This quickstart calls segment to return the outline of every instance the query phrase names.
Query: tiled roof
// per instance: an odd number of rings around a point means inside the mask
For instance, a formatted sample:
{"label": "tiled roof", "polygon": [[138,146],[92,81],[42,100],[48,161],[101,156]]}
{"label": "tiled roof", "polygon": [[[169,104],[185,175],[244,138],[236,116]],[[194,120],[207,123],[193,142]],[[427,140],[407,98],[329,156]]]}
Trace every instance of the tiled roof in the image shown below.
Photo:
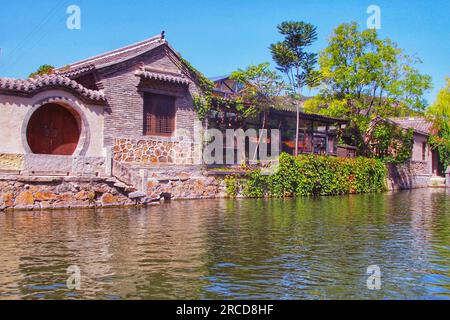
{"label": "tiled roof", "polygon": [[[312,113],[307,113],[300,111],[299,114],[301,119],[303,119],[321,122],[330,123],[337,123],[344,124],[348,123],[348,121],[344,119],[331,117]],[[272,108],[270,112],[276,113],[283,114],[287,116],[294,117],[296,116],[296,110],[285,110]]]}
{"label": "tiled roof", "polygon": [[390,120],[401,127],[406,129],[410,129],[410,128],[419,133],[426,134],[424,135],[429,135],[433,130],[433,123],[430,121],[424,118],[418,117],[407,117],[403,118],[390,118]]}
{"label": "tiled roof", "polygon": [[143,41],[121,48],[98,55],[81,61],[76,62],[64,67],[58,68],[55,72],[64,74],[70,72],[79,72],[79,70],[88,67],[93,67],[97,68],[101,66],[106,65],[128,59],[146,52],[159,46],[165,42],[163,35],[159,35]]}
{"label": "tiled roof", "polygon": [[58,69],[56,72],[56,74],[68,77],[70,78],[79,76],[85,73],[89,72],[94,69],[95,69],[95,67],[93,64],[91,64],[77,68],[73,69],[67,68]]}
{"label": "tiled roof", "polygon": [[188,78],[187,78],[182,74],[167,73],[167,72],[150,69],[144,68],[146,67],[141,67],[140,69],[136,71],[135,75],[143,77],[147,79],[157,80],[166,82],[178,84],[189,85],[190,82]]}
{"label": "tiled roof", "polygon": [[59,75],[46,75],[32,78],[25,80],[18,79],[0,78],[0,91],[6,91],[16,93],[20,93],[31,94],[41,89],[46,88],[62,87],[74,91],[84,97],[94,101],[105,101],[105,96],[102,91],[90,90],[75,81],[70,79],[67,77]]}

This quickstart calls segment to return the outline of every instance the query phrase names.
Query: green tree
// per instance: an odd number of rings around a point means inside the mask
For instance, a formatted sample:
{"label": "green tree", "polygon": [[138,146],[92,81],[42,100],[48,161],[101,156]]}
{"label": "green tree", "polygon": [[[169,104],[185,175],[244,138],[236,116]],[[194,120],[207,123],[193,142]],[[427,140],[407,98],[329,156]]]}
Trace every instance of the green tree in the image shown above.
{"label": "green tree", "polygon": [[442,167],[445,169],[450,165],[450,78],[446,78],[446,86],[439,91],[436,101],[429,108],[427,113],[434,122],[438,133],[430,137],[430,143],[434,149],[438,150]]}
{"label": "green tree", "polygon": [[[276,71],[270,70],[268,62],[256,65],[251,65],[244,70],[240,69],[237,71],[233,72],[230,78],[235,80],[241,85],[242,89],[239,94],[241,100],[252,107],[254,111],[254,114],[263,114],[262,126],[265,130],[267,127],[267,121],[269,110],[277,104],[277,99],[286,88],[286,86],[281,77]],[[256,149],[254,157],[256,159]],[[259,140],[258,145],[259,147],[260,142]]]}
{"label": "green tree", "polygon": [[450,78],[446,78],[446,86],[440,90],[437,96],[436,101],[432,104],[428,110],[428,113],[436,123],[440,129],[445,129],[450,127]]}
{"label": "green tree", "polygon": [[354,142],[364,149],[362,136],[372,118],[377,116],[386,117],[410,115],[422,112],[426,109],[426,102],[422,95],[432,87],[430,76],[421,74],[415,66],[422,62],[418,59],[408,56],[393,42],[389,39],[380,39],[375,29],[359,31],[357,23],[345,23],[338,26],[334,31],[326,48],[320,53],[319,62],[321,78],[320,93],[317,97],[305,105],[305,111],[310,112],[318,112],[347,118],[351,120],[353,131],[351,135],[358,138]]}
{"label": "green tree", "polygon": [[258,65],[251,65],[244,70],[240,69],[232,73],[230,78],[235,80],[240,83],[243,89],[240,92],[240,98],[254,107],[257,114],[263,114],[263,127],[265,130],[267,123],[267,115],[271,107],[274,107],[277,102],[276,98],[280,96],[282,92],[287,88],[281,77],[276,71],[270,70],[269,63],[263,63]]}
{"label": "green tree", "polygon": [[299,125],[299,118],[302,90],[306,86],[313,87],[317,84],[318,78],[318,72],[314,70],[317,60],[317,54],[305,51],[317,38],[317,28],[310,23],[290,21],[285,21],[277,26],[279,33],[284,36],[284,40],[271,45],[270,48],[273,59],[277,64],[279,70],[286,74],[289,80],[291,93],[296,99],[297,122],[296,131],[295,155],[298,155]]}
{"label": "green tree", "polygon": [[43,65],[39,67],[37,71],[30,74],[29,77],[30,78],[37,76],[41,76],[49,74],[52,74],[55,69],[56,68],[50,65]]}

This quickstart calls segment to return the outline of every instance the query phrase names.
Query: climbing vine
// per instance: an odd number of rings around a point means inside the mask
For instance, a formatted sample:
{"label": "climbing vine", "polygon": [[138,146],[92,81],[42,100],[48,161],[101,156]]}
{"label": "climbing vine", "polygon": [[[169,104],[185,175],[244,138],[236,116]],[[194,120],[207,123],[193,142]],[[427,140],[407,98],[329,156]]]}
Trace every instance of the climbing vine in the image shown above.
{"label": "climbing vine", "polygon": [[430,145],[433,149],[438,151],[439,155],[440,163],[443,169],[446,170],[450,165],[450,132],[443,130],[442,129],[439,135],[431,135],[429,139],[429,143]]}
{"label": "climbing vine", "polygon": [[372,132],[369,140],[370,148],[374,157],[381,159],[385,162],[389,163],[400,164],[405,162],[410,159],[411,159],[413,147],[413,138],[414,132],[411,128],[406,130],[388,122],[381,122],[376,125]]}

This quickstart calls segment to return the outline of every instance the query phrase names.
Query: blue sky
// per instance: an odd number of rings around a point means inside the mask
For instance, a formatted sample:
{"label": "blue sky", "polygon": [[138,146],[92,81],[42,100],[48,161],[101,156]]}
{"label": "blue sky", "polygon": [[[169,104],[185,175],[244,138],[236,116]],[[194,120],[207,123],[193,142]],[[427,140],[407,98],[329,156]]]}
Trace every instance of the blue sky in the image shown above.
{"label": "blue sky", "polygon": [[[104,0],[35,0],[3,1],[0,13],[0,49],[0,77],[10,77],[23,78],[43,64],[60,66],[153,36],[164,30],[170,43],[197,68],[208,76],[222,75],[251,64],[272,60],[267,46],[280,39],[276,29],[278,23],[285,20],[303,20],[318,26],[319,39],[311,49],[317,51],[324,48],[334,27],[343,22],[355,21],[365,28],[368,15],[365,10],[373,3],[381,8],[381,37],[389,37],[408,53],[416,55],[422,59],[421,71],[433,77],[434,89],[426,96],[431,103],[444,83],[445,77],[450,75],[450,0],[393,0],[389,1],[373,0],[277,0],[229,0],[225,1],[183,0]],[[70,30],[66,28],[67,7],[74,4],[81,8],[81,30]]]}

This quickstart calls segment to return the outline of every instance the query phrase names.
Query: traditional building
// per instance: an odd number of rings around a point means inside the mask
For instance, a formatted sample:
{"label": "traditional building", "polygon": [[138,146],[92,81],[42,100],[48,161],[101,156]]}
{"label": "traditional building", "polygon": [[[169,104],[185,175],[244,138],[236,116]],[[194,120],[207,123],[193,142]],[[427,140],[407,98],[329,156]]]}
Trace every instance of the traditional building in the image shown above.
{"label": "traditional building", "polygon": [[[394,165],[388,164],[389,176],[389,187],[392,189],[406,189],[426,187],[430,186],[435,187],[443,187],[446,185],[444,176],[445,170],[441,167],[438,152],[430,147],[429,142],[429,136],[436,133],[432,122],[422,117],[415,117],[393,118],[388,119],[377,117],[372,120],[366,133],[366,141],[376,152],[377,141],[372,135],[377,125],[381,123],[386,123],[405,130],[412,130],[412,151],[410,159],[401,164]],[[395,141],[391,146],[390,152],[395,154],[396,148],[403,141]]]}
{"label": "traditional building", "polygon": [[200,91],[191,70],[161,34],[144,41],[77,62],[55,70],[53,74],[24,80],[0,79],[0,123],[3,133],[0,137],[0,172],[36,174],[50,171],[54,174],[59,172],[63,175],[91,174],[98,175],[108,174],[111,169],[107,159],[112,157],[119,162],[147,164],[199,164],[198,147],[192,139],[196,127],[201,127],[193,107],[193,96]]}
{"label": "traditional building", "polygon": [[[345,157],[352,157],[356,156],[356,148],[349,146],[339,145],[338,140],[338,133],[341,128],[347,124],[346,120],[314,114],[299,112],[299,135],[298,150],[299,154],[310,154]],[[279,129],[281,133],[281,151],[294,155],[296,136],[295,134],[297,122],[297,115],[296,108],[293,101],[286,97],[279,97],[279,104],[269,111],[267,129]],[[228,99],[232,99],[239,95],[239,92],[243,89],[241,84],[227,76],[222,76],[209,79],[215,83],[213,92],[216,96]],[[251,128],[262,128],[262,115],[254,119],[250,119],[246,121],[246,125]],[[216,123],[218,119],[213,118],[212,121]],[[228,118],[232,120],[232,115]]]}
{"label": "traditional building", "polygon": [[414,131],[413,140],[413,147],[411,161],[413,162],[422,164],[424,173],[434,176],[438,176],[443,175],[444,169],[439,167],[439,159],[438,152],[430,147],[428,140],[430,135],[432,134],[434,130],[432,122],[420,117],[405,117],[403,118],[394,118],[388,119],[401,128],[407,129],[411,129]]}

